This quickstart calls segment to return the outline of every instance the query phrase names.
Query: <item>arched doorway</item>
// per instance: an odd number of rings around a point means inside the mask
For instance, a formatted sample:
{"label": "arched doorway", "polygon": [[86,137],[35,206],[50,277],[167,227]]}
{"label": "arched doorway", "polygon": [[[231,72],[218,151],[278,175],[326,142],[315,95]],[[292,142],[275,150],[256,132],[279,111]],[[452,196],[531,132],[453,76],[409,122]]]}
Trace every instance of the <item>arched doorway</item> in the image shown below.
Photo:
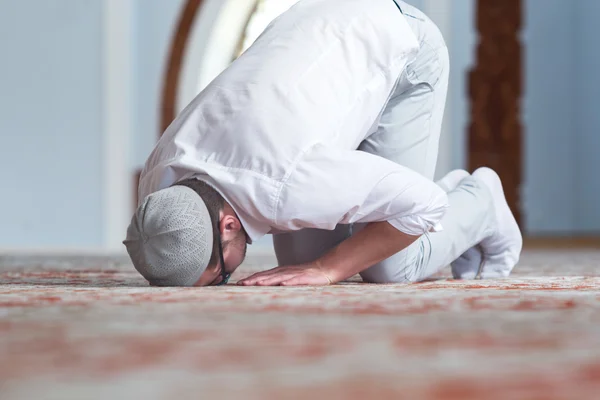
{"label": "arched doorway", "polygon": [[[214,78],[253,43],[271,21],[300,0],[226,0],[217,5],[212,0],[188,0],[180,18],[169,56],[167,72],[163,88],[161,123],[161,133],[165,130],[181,109]],[[194,52],[188,51],[194,48]]]}

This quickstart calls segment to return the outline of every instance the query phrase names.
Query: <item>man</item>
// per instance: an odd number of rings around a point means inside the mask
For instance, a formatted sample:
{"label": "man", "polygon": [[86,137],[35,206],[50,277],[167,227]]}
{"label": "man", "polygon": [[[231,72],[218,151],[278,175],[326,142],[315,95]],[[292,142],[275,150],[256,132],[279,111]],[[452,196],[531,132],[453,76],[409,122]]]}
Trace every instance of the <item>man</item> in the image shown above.
{"label": "man", "polygon": [[421,11],[398,0],[302,0],[274,21],[250,48],[191,102],[166,131],[145,165],[139,188],[141,201],[124,242],[137,270],[154,286],[199,286],[224,284],[243,260],[247,244],[271,232],[280,267],[253,275],[238,283],[245,285],[329,285],[360,273],[366,283],[413,282],[423,280],[451,263],[455,278],[490,278],[507,276],[518,262],[522,244],[520,231],[506,202],[498,176],[491,169],[480,169],[471,176],[466,171],[455,171],[436,184],[432,182],[447,91],[449,63],[447,49],[439,30]]}

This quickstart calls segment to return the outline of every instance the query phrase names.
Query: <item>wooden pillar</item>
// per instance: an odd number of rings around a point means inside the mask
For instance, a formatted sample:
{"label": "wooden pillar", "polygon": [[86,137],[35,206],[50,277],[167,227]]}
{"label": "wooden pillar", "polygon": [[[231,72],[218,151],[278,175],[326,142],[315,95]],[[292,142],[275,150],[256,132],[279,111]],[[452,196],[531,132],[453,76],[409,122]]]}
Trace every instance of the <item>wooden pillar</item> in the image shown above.
{"label": "wooden pillar", "polygon": [[520,32],[522,21],[522,0],[477,0],[477,29],[479,37],[475,67],[470,73],[469,81],[470,111],[469,142],[469,167],[471,171],[482,166],[488,166],[497,171],[502,179],[508,202],[520,225],[522,221],[521,214],[520,191],[522,179],[522,146],[521,105],[523,76],[522,67],[522,46],[520,40]]}

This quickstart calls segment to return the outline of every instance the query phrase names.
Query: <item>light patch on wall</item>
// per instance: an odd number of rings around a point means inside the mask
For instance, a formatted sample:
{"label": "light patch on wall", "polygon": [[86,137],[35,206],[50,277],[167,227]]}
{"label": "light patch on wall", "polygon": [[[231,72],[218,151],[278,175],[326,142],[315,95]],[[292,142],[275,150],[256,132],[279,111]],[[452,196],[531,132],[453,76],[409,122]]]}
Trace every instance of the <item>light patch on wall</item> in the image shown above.
{"label": "light patch on wall", "polygon": [[243,42],[242,52],[250,47],[271,22],[298,2],[300,0],[259,0],[255,10],[252,15],[248,24],[246,27]]}

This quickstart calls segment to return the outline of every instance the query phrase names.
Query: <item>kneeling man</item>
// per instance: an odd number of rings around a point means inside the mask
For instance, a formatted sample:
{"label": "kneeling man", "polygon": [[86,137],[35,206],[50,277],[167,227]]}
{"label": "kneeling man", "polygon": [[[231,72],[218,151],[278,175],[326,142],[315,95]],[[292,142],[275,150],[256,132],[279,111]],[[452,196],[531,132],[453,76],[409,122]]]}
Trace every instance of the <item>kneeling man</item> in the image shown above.
{"label": "kneeling man", "polygon": [[421,11],[399,0],[302,0],[270,24],[255,43],[187,106],[163,135],[145,165],[139,188],[140,202],[124,241],[135,268],[154,286],[199,286],[224,284],[244,259],[247,244],[271,233],[280,267],[253,275],[239,283],[245,285],[329,285],[359,273],[367,283],[415,282],[426,279],[451,263],[455,278],[490,278],[507,276],[518,262],[522,245],[521,233],[505,199],[499,177],[486,167],[472,174],[456,170],[437,183],[432,181],[438,154],[438,145],[447,92],[449,67],[447,47],[438,29]]}

